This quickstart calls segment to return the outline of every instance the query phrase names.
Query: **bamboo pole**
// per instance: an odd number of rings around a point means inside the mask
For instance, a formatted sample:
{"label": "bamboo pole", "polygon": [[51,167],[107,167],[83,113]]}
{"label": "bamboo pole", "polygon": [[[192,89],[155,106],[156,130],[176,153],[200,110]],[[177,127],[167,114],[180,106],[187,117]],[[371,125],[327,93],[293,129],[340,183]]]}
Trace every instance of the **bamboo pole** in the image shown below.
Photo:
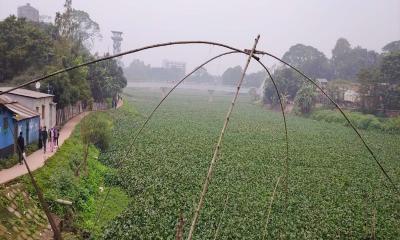
{"label": "bamboo pole", "polygon": [[188,237],[187,239],[190,240],[192,239],[197,222],[199,217],[200,211],[204,203],[205,196],[208,190],[208,187],[211,180],[214,167],[217,161],[222,143],[223,137],[227,128],[231,114],[234,108],[242,84],[247,70],[256,48],[260,36],[258,35],[255,40],[253,47],[250,53],[248,58],[240,80],[237,86],[236,92],[233,98],[229,109],[225,118],[225,121],[223,126],[212,158],[205,181],[204,182],[203,187],[197,207],[193,218]]}
{"label": "bamboo pole", "polygon": [[273,193],[271,197],[267,215],[266,222],[264,229],[263,239],[265,239],[267,235],[267,229],[270,217],[271,211],[272,211],[272,207],[275,196],[276,190],[277,188],[281,177],[278,177],[276,183],[276,184],[274,188]]}
{"label": "bamboo pole", "polygon": [[226,210],[229,197],[228,193],[225,200],[225,201],[223,210],[218,224],[215,232],[214,237],[213,239],[216,240],[218,236],[219,232],[219,230],[221,227],[224,216]]}
{"label": "bamboo pole", "polygon": [[[55,240],[61,240],[61,233],[57,226],[55,221],[49,210],[48,206],[45,200],[44,199],[43,193],[37,183],[31,171],[25,156],[25,154],[22,154],[22,150],[20,148],[19,144],[15,143],[17,147],[17,151],[21,152],[23,161],[24,162],[26,167],[33,186],[37,194],[39,202],[41,206],[45,213],[53,232]],[[17,134],[13,130],[12,132],[15,138]]]}

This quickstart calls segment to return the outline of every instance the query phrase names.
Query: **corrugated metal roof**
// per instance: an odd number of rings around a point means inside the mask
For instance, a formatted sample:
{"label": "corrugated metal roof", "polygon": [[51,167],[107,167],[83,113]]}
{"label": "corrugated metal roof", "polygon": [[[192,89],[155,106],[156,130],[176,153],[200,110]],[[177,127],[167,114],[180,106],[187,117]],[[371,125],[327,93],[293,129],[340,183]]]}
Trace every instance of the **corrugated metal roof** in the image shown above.
{"label": "corrugated metal roof", "polygon": [[8,109],[12,112],[16,114],[16,117],[17,121],[18,121],[31,118],[38,116],[39,116],[39,113],[33,111],[26,107],[22,105],[17,102],[13,101],[8,98],[4,96],[0,96],[0,104],[7,108]]}
{"label": "corrugated metal roof", "polygon": [[[19,88],[21,89],[17,89],[10,92],[7,94],[11,94],[23,96],[33,98],[39,99],[42,98],[53,97],[54,95],[43,93],[26,89],[25,89]],[[0,87],[0,92],[3,92],[8,90],[12,88],[10,87]]]}

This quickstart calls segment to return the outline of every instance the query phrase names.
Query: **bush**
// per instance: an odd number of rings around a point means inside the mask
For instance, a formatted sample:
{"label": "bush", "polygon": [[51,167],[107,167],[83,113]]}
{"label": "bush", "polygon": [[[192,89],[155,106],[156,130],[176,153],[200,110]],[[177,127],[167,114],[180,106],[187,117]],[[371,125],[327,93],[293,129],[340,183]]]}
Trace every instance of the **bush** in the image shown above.
{"label": "bush", "polygon": [[[358,129],[379,130],[389,132],[400,132],[400,117],[390,118],[389,119],[381,118],[375,116],[370,114],[364,114],[357,112],[351,112],[345,111],[346,114],[355,127],[360,128]],[[329,122],[332,123],[338,123],[347,126],[349,125],[345,118],[343,117],[341,113],[337,111],[327,110],[319,110],[313,112],[310,116],[311,118],[316,120]]]}
{"label": "bush", "polygon": [[95,114],[92,114],[84,119],[81,124],[81,135],[83,142],[89,144],[93,144],[100,149],[104,151],[108,148],[110,143],[112,130],[112,122],[109,117],[106,113],[99,113]]}

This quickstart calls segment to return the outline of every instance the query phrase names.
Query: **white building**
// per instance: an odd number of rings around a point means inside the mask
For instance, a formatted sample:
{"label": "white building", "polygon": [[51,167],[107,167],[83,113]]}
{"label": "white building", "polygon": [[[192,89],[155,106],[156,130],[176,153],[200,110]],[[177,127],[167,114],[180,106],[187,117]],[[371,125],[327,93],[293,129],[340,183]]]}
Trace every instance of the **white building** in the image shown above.
{"label": "white building", "polygon": [[345,91],[344,96],[344,101],[350,102],[354,103],[359,101],[359,93],[358,93],[355,91],[350,89],[350,90]]}
{"label": "white building", "polygon": [[[33,91],[25,89],[18,89],[5,94],[4,95],[36,112],[40,114],[40,124],[42,127],[45,126],[48,128],[54,127],[56,124],[56,103],[53,102],[54,95],[42,93],[41,92]],[[9,87],[0,87],[0,92],[6,91],[12,88]]]}

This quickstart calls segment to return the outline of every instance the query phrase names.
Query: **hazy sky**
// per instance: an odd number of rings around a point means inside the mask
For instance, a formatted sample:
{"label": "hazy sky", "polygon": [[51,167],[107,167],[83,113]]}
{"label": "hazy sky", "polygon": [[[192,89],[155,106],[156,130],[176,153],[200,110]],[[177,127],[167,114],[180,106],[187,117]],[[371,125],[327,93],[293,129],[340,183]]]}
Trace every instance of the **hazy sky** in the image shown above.
{"label": "hazy sky", "polygon": [[[314,46],[330,57],[332,48],[339,37],[345,37],[353,46],[357,45],[380,52],[382,47],[389,42],[400,39],[400,0],[246,0],[158,0],[137,1],[129,0],[73,0],[73,7],[88,12],[94,21],[99,23],[103,37],[102,41],[96,43],[94,51],[102,52],[112,51],[111,30],[124,31],[122,47],[123,51],[159,42],[164,42],[180,40],[207,40],[225,43],[241,48],[250,48],[253,44],[253,40],[257,33],[261,35],[259,48],[280,56],[294,44],[301,43]],[[148,51],[126,57],[124,61],[126,65],[134,58],[139,58],[155,66],[159,66],[163,59],[168,59],[187,62],[188,67],[187,71],[209,58],[223,51],[218,47],[180,46]],[[63,10],[63,0],[0,0],[0,20],[11,14],[16,14],[18,6],[29,3],[40,11],[40,15],[55,16],[55,12]],[[228,66],[243,65],[245,60],[244,56],[227,57],[207,67],[210,72],[221,73]],[[253,72],[259,68],[252,67]],[[267,63],[272,64],[272,60]]]}

